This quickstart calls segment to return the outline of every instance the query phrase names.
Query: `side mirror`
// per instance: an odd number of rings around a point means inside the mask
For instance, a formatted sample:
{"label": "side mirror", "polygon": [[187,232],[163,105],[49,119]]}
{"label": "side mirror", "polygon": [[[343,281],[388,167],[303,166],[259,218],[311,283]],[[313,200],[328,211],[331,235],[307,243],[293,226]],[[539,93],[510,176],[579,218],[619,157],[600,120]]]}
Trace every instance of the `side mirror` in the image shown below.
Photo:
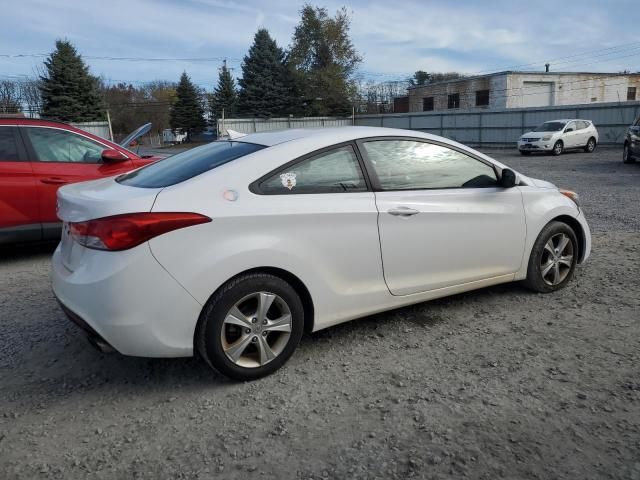
{"label": "side mirror", "polygon": [[564,133],[566,133],[574,131],[574,129],[572,128],[568,128],[564,130]]}
{"label": "side mirror", "polygon": [[516,175],[514,171],[510,169],[506,168],[501,171],[500,185],[504,188],[511,188],[516,186]]}
{"label": "side mirror", "polygon": [[114,149],[106,149],[102,151],[101,158],[106,163],[114,163],[123,161],[129,158],[124,154],[118,150]]}

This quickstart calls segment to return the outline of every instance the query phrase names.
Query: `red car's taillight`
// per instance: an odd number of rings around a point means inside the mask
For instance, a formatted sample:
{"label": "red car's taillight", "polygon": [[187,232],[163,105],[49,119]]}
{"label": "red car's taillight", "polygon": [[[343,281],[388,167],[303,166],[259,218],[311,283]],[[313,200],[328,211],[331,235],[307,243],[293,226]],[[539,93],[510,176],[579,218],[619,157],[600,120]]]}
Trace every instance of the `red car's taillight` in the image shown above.
{"label": "red car's taillight", "polygon": [[71,236],[79,243],[88,248],[112,251],[124,250],[134,247],[155,237],[174,230],[209,222],[211,218],[195,213],[163,212],[145,212],[118,215],[69,224]]}

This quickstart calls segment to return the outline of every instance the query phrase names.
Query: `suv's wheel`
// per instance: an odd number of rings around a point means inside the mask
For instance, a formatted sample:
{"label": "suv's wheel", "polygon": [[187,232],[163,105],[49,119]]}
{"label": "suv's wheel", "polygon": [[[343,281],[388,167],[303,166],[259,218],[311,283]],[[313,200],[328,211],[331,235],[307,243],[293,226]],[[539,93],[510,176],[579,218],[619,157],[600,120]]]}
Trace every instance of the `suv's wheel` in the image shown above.
{"label": "suv's wheel", "polygon": [[563,152],[564,147],[563,146],[563,142],[560,140],[558,140],[554,145],[552,152],[552,155],[557,156],[561,155]]}
{"label": "suv's wheel", "polygon": [[624,143],[623,156],[623,163],[627,164],[635,162],[635,160],[631,155],[631,153],[630,148],[628,143]]}
{"label": "suv's wheel", "polygon": [[209,365],[226,375],[237,380],[253,380],[267,375],[279,369],[293,353],[299,342],[303,332],[304,318],[304,309],[299,296],[289,284],[280,278],[269,274],[255,273],[241,276],[232,280],[219,289],[210,299],[202,312],[196,335],[196,348]]}
{"label": "suv's wheel", "polygon": [[537,292],[545,293],[552,292],[564,287],[570,280],[574,273],[578,258],[578,244],[575,232],[565,223],[554,221],[547,225],[539,235],[532,249],[528,265],[527,276],[525,283],[527,287]]}
{"label": "suv's wheel", "polygon": [[588,141],[585,147],[584,146],[584,151],[588,153],[592,153],[595,150],[596,146],[596,141],[594,137],[591,137]]}

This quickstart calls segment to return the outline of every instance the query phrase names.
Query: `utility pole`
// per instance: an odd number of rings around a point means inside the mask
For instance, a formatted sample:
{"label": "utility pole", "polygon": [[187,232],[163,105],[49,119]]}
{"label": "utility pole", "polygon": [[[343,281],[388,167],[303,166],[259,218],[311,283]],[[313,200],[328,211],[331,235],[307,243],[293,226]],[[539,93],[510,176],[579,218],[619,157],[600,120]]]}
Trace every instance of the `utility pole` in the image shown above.
{"label": "utility pole", "polygon": [[114,137],[112,127],[109,110],[106,111],[110,136],[110,140],[113,142],[114,141]]}

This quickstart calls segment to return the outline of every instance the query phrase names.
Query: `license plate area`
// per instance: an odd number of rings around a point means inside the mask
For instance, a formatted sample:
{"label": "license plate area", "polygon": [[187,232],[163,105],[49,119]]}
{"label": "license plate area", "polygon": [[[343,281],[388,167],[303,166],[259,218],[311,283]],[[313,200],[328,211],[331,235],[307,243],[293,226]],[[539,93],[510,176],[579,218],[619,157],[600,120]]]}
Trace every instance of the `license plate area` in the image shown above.
{"label": "license plate area", "polygon": [[74,240],[70,233],[70,227],[68,222],[64,222],[62,227],[61,244],[61,256],[63,265],[69,270],[73,271],[82,253],[79,245]]}

